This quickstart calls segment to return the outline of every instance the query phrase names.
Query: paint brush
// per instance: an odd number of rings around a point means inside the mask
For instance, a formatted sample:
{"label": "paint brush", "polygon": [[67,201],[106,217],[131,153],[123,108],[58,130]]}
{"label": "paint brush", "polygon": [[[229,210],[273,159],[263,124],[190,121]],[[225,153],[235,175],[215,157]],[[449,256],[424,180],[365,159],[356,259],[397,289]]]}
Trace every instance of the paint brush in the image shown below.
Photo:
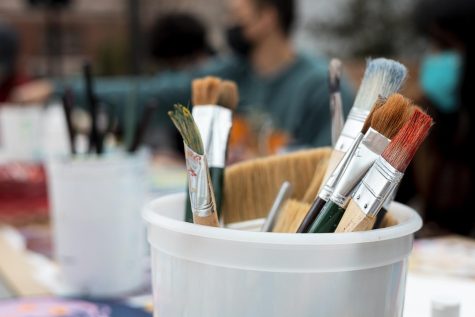
{"label": "paint brush", "polygon": [[400,182],[406,169],[420,146],[428,134],[429,130],[432,125],[432,118],[421,110],[416,109],[410,119],[398,133],[390,144],[376,161],[367,173],[358,187],[353,194],[347,209],[335,232],[342,232],[363,231],[370,230],[374,225],[377,214],[388,197]]}
{"label": "paint brush", "polygon": [[188,184],[191,207],[193,215],[193,222],[197,224],[219,227],[214,196],[214,192],[210,177],[207,160],[201,136],[197,126],[189,110],[185,107],[181,105],[175,105],[173,111],[167,112],[183,138],[185,150],[186,163],[188,174]]}
{"label": "paint brush", "polygon": [[338,178],[338,181],[334,187],[325,186],[325,191],[331,195],[329,199],[308,231],[314,233],[334,232],[344,213],[353,191],[369,169],[385,149],[396,134],[409,120],[414,110],[411,101],[398,94],[393,94],[386,102],[383,106],[378,108],[374,113],[371,120],[371,126],[367,131],[354,154],[350,159],[344,170]]}
{"label": "paint brush", "polygon": [[73,96],[72,90],[70,88],[66,88],[65,92],[62,98],[62,104],[64,112],[65,118],[65,119],[67,126],[68,135],[70,146],[70,150],[72,155],[76,154],[76,150],[75,141],[76,131],[74,128],[72,121],[72,113],[74,105]]}
{"label": "paint brush", "polygon": [[378,58],[368,62],[364,75],[352,108],[349,114],[342,131],[334,148],[324,179],[324,183],[328,178],[341,160],[346,152],[351,148],[363,125],[373,105],[380,96],[386,98],[399,90],[405,80],[407,73],[406,67],[398,62],[391,60],[382,58]]}
{"label": "paint brush", "polygon": [[331,193],[328,189],[334,187],[338,181],[338,177],[344,169],[346,164],[355,152],[360,142],[371,125],[372,118],[376,110],[384,105],[385,99],[378,99],[364,123],[360,133],[358,134],[349,150],[346,153],[332,174],[332,177],[322,181],[321,189],[312,204],[306,215],[297,230],[297,233],[307,233],[322,209],[330,197]]}
{"label": "paint brush", "polygon": [[291,184],[286,180],[282,185],[278,192],[271,208],[266,219],[266,220],[261,229],[262,232],[271,232],[273,229],[276,221],[279,215],[283,205],[284,201],[290,197],[292,190]]}
{"label": "paint brush", "polygon": [[343,110],[342,99],[340,89],[340,83],[342,71],[342,62],[338,59],[334,58],[330,61],[328,70],[329,76],[330,109],[331,121],[331,134],[332,146],[335,147],[336,143],[344,125],[344,115]]}
{"label": "paint brush", "polygon": [[198,79],[192,82],[192,99],[194,104],[193,113],[196,123],[203,138],[204,148],[208,159],[212,183],[215,190],[216,205],[218,212],[218,216],[220,216],[222,203],[224,183],[224,172],[229,135],[232,124],[232,114],[236,107],[239,99],[237,85],[231,81],[223,81],[216,77],[209,76],[202,79]]}
{"label": "paint brush", "polygon": [[98,128],[98,106],[97,99],[94,93],[94,85],[92,75],[92,68],[90,63],[86,62],[83,66],[83,73],[85,84],[86,95],[86,99],[89,105],[89,112],[91,119],[91,131],[89,137],[89,154],[95,149],[97,154],[102,154],[102,143],[100,142],[100,138]]}

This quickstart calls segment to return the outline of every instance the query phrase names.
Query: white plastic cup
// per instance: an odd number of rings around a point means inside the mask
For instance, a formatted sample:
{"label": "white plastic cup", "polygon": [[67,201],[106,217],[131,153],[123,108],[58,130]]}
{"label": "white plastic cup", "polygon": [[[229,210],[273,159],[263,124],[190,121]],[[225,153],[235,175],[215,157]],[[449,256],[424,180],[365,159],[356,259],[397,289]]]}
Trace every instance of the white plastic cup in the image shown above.
{"label": "white plastic cup", "polygon": [[250,232],[202,226],[184,222],[184,193],[156,199],[144,208],[143,215],[148,224],[148,237],[152,254],[152,280],[154,295],[155,317],[240,317],[244,316],[269,317],[313,317],[317,316],[332,317],[402,317],[407,269],[407,259],[413,245],[413,233],[421,228],[423,222],[415,211],[404,205],[393,203],[390,209],[399,224],[393,227],[364,232],[332,234],[293,234]]}
{"label": "white plastic cup", "polygon": [[144,226],[141,218],[140,211],[146,198],[146,179],[147,155],[142,154],[130,156],[122,155],[92,159],[76,159],[52,160],[48,162],[48,186],[53,220],[55,256],[59,264],[62,278],[68,288],[72,289],[72,295],[85,295],[99,297],[112,297],[126,294],[135,290],[144,285],[145,280],[144,249]]}

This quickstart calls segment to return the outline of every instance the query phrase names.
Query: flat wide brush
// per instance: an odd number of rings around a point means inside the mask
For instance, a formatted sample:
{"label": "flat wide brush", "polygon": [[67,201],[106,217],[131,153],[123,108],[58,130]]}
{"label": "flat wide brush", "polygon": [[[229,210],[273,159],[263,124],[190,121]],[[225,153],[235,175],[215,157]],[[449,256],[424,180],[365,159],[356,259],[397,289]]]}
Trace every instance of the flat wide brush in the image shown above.
{"label": "flat wide brush", "polygon": [[355,153],[351,158],[344,170],[338,178],[338,182],[335,187],[327,186],[324,188],[327,193],[331,193],[331,197],[325,205],[313,224],[309,230],[311,233],[334,232],[344,213],[352,192],[378,157],[385,149],[394,136],[410,118],[414,109],[409,100],[398,94],[393,94],[386,102],[383,106],[375,110],[371,120],[371,128],[369,128],[358,147]]}
{"label": "flat wide brush", "polygon": [[406,169],[420,146],[426,137],[432,124],[432,118],[420,110],[416,108],[410,119],[398,133],[390,144],[376,161],[367,173],[354,193],[346,211],[335,232],[367,231],[371,229],[374,225],[378,213],[386,200],[400,182]]}

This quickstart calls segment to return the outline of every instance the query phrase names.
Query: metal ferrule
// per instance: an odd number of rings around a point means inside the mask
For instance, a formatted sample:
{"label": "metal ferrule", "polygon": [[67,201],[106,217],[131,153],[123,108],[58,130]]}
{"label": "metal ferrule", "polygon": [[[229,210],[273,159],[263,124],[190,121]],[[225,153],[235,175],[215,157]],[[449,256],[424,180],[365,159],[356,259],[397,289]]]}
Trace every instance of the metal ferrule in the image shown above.
{"label": "metal ferrule", "polygon": [[330,199],[341,207],[345,207],[351,198],[351,194],[368,170],[379,156],[389,144],[390,140],[374,129],[370,128],[365,135],[343,172],[336,186]]}
{"label": "metal ferrule", "polygon": [[232,124],[232,110],[216,105],[197,106],[193,108],[193,116],[201,134],[206,155],[207,155],[208,163],[210,167],[215,167],[224,168],[225,166],[226,150],[230,131]]}
{"label": "metal ferrule", "polygon": [[332,194],[334,189],[337,184],[347,165],[356,151],[360,142],[363,139],[364,135],[360,132],[353,141],[353,143],[349,149],[345,154],[335,169],[327,180],[325,184],[321,190],[318,196],[327,202],[329,200]]}
{"label": "metal ferrule", "polygon": [[398,171],[385,160],[381,157],[379,157],[363,179],[359,186],[353,194],[353,200],[366,215],[373,217],[378,213],[386,199],[392,192],[397,185],[398,185],[404,174]]}
{"label": "metal ferrule", "polygon": [[216,212],[214,193],[211,187],[209,171],[206,156],[198,154],[191,149],[185,144],[185,156],[188,175],[188,182],[191,206],[193,214],[200,217],[205,217],[209,216],[214,212]]}
{"label": "metal ferrule", "polygon": [[369,113],[369,110],[363,110],[353,107],[351,110],[345,123],[342,132],[337,141],[334,149],[339,151],[346,152],[350,149],[352,145],[354,140],[360,132]]}

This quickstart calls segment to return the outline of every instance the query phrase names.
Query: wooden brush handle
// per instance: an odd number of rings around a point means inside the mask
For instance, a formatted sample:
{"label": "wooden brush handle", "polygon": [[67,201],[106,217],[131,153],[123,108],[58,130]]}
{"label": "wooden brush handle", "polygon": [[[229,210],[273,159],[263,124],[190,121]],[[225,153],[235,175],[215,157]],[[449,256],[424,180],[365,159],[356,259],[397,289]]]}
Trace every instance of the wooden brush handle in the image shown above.
{"label": "wooden brush handle", "polygon": [[352,200],[351,200],[347,208],[345,213],[337,227],[335,232],[348,232],[363,231],[367,231],[372,229],[376,220],[376,217],[372,217],[368,216],[360,210],[359,206]]}
{"label": "wooden brush handle", "polygon": [[345,154],[346,153],[341,151],[335,150],[333,150],[329,160],[325,175],[320,185],[318,192],[320,192],[335,169],[342,159]]}
{"label": "wooden brush handle", "polygon": [[219,224],[216,211],[215,213],[214,211],[211,215],[204,217],[198,217],[200,216],[193,215],[193,222],[196,224],[204,225],[206,226],[219,227]]}

